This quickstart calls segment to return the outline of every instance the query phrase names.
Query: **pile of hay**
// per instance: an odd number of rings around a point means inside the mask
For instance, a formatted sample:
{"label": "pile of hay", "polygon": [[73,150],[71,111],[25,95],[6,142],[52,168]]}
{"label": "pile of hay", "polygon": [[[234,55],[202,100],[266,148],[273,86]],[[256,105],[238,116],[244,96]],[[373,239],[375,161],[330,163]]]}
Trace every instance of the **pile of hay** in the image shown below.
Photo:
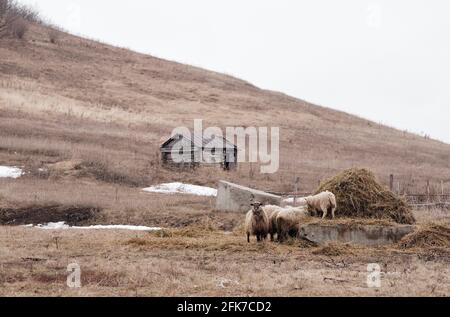
{"label": "pile of hay", "polygon": [[365,169],[351,169],[345,171],[321,184],[316,192],[317,193],[328,190],[336,195],[337,205],[336,215],[340,217],[361,218],[390,219],[398,223],[405,224],[411,224],[415,223],[415,219],[407,203],[402,199],[381,185],[377,182],[373,173]]}
{"label": "pile of hay", "polygon": [[429,225],[414,232],[404,237],[399,243],[401,248],[405,249],[416,248],[445,248],[450,249],[450,228],[442,226],[436,225]]}

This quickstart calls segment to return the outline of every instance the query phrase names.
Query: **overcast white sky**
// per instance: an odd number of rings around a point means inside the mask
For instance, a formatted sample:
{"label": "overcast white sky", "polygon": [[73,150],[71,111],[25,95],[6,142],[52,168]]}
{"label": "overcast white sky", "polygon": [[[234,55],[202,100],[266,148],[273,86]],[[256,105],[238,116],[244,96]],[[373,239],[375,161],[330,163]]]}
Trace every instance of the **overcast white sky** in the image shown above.
{"label": "overcast white sky", "polygon": [[262,88],[280,91],[311,102],[355,114],[402,129],[427,134],[450,144],[450,2],[445,0],[386,0],[312,0],[308,1],[290,0],[137,0],[119,1],[97,0],[21,0],[20,2],[35,5],[46,18],[72,32],[160,57],[230,74],[249,81]]}

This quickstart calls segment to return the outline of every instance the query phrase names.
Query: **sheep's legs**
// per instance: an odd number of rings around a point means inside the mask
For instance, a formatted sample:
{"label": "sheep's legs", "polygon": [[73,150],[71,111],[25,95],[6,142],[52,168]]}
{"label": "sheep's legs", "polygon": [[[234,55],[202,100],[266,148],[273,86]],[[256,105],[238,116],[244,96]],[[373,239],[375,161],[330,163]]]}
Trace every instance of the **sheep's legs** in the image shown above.
{"label": "sheep's legs", "polygon": [[279,243],[281,243],[285,241],[286,237],[285,233],[283,232],[279,232],[277,236],[277,239]]}
{"label": "sheep's legs", "polygon": [[283,240],[283,238],[281,230],[278,230],[277,235],[277,240],[280,244]]}
{"label": "sheep's legs", "polygon": [[331,214],[332,212],[332,217],[334,220],[335,216],[335,212],[336,208],[332,208]]}
{"label": "sheep's legs", "polygon": [[322,219],[325,219],[328,213],[328,209],[326,208],[322,208],[323,214]]}
{"label": "sheep's legs", "polygon": [[250,234],[247,233],[247,242],[250,243]]}

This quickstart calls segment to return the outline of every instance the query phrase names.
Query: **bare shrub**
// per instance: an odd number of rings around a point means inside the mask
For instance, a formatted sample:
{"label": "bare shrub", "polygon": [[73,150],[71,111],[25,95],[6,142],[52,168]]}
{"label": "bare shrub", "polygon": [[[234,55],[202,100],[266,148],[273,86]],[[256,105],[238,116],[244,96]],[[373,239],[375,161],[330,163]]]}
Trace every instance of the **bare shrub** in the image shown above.
{"label": "bare shrub", "polygon": [[59,39],[60,35],[59,31],[53,28],[49,28],[48,32],[47,32],[49,39],[50,43],[55,44],[56,44]]}
{"label": "bare shrub", "polygon": [[27,21],[22,18],[17,18],[19,19],[14,20],[11,25],[10,28],[10,34],[15,38],[19,39],[23,39],[25,35],[28,30],[29,26]]}
{"label": "bare shrub", "polygon": [[8,27],[10,24],[9,18],[10,18],[9,12],[10,10],[10,2],[7,0],[0,0],[0,38],[1,38],[5,37],[8,33]]}
{"label": "bare shrub", "polygon": [[15,17],[19,17],[29,22],[33,22],[40,23],[41,21],[38,12],[34,9],[28,6],[20,4],[13,0],[0,0],[0,16],[2,11],[5,16]]}
{"label": "bare shrub", "polygon": [[0,0],[0,38],[4,38],[10,36],[21,39],[23,38],[28,29],[28,23],[40,23],[39,13],[30,7],[23,5],[19,4],[13,0]]}

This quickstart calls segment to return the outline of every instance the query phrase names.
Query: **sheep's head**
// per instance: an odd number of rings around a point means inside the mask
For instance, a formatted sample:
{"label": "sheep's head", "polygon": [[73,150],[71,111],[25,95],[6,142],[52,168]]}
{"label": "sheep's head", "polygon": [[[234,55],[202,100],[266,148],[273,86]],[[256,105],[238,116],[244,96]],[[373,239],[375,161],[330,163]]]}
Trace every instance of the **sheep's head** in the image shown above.
{"label": "sheep's head", "polygon": [[251,203],[253,214],[256,215],[260,215],[262,212],[263,211],[261,207],[262,205],[262,203],[258,201],[254,201]]}
{"label": "sheep's head", "polygon": [[307,208],[308,207],[311,207],[311,200],[312,196],[308,196],[303,198],[306,203]]}

